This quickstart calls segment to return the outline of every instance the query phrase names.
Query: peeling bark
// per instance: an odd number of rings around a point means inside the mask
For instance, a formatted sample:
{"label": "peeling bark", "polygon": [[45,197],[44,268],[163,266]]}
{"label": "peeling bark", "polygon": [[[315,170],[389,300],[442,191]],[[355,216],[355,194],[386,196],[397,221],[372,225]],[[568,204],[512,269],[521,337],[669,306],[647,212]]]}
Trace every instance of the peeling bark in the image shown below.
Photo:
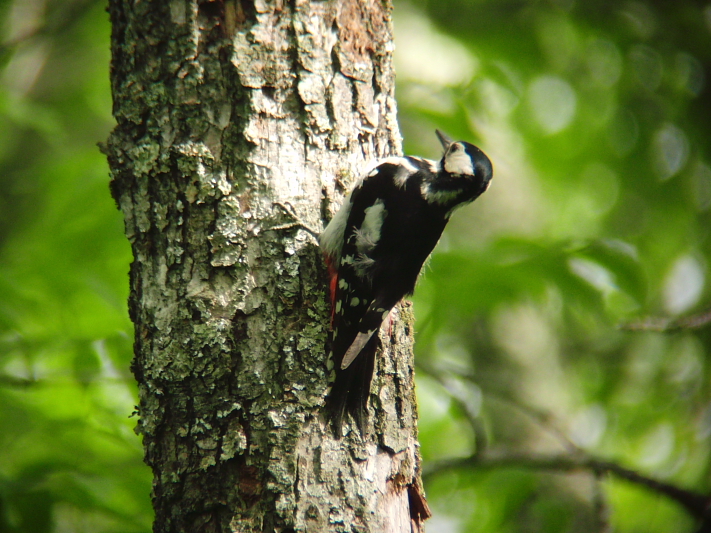
{"label": "peeling bark", "polygon": [[364,436],[353,430],[335,441],[320,413],[329,380],[326,352],[329,318],[321,253],[304,225],[320,231],[368,160],[400,153],[393,85],[390,2],[377,0],[312,1],[174,0],[167,2],[112,1],[112,85],[116,126],[104,148],[110,162],[112,192],[125,218],[126,233],[132,245],[129,309],[135,328],[134,373],[139,384],[140,420],[137,431],[143,436],[146,462],[154,471],[155,532],[242,531],[416,532],[428,514],[420,484],[412,358],[411,314],[408,305],[399,306],[390,332],[381,334],[384,353],[379,356],[370,399],[369,428]]}

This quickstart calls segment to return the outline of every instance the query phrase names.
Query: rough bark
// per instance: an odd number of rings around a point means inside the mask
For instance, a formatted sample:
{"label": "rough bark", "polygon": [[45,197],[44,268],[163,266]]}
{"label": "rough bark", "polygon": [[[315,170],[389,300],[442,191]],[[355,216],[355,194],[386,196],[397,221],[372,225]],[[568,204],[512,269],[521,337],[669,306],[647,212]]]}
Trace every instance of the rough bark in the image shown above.
{"label": "rough bark", "polygon": [[385,354],[379,355],[370,404],[370,427],[364,436],[353,430],[335,441],[320,413],[330,373],[325,350],[329,318],[322,259],[313,237],[298,223],[320,230],[368,160],[400,152],[393,94],[391,8],[389,0],[304,1],[195,1],[147,2],[112,0],[112,82],[116,127],[104,148],[110,162],[113,194],[122,212],[134,256],[130,272],[130,314],[135,326],[134,373],[139,384],[139,430],[154,477],[155,532],[238,531],[242,532],[311,531],[405,532],[417,527],[428,512],[420,490],[409,309],[402,305],[389,334],[381,333]]}

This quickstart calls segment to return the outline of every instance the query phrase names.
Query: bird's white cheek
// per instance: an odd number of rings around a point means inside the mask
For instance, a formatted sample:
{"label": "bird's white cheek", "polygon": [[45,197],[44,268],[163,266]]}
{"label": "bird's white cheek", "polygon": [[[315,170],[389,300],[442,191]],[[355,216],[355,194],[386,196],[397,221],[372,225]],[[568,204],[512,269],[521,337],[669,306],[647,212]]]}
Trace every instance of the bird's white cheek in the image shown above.
{"label": "bird's white cheek", "polygon": [[474,175],[474,170],[471,159],[464,151],[458,151],[460,152],[451,153],[445,158],[444,165],[445,171],[451,174],[466,175]]}

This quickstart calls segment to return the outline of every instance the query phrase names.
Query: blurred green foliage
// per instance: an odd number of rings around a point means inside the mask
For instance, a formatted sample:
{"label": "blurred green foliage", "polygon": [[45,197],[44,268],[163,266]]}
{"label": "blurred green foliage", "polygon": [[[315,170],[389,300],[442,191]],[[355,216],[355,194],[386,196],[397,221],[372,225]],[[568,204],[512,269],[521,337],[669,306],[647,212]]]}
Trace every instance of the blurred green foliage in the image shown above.
{"label": "blurred green foliage", "polygon": [[[711,389],[709,385],[710,327],[647,331],[643,327],[699,313],[709,307],[709,234],[711,230],[711,79],[711,7],[701,2],[448,0],[395,2],[399,109],[407,153],[438,157],[434,127],[480,145],[494,161],[495,181],[482,199],[456,213],[415,294],[421,442],[426,462],[490,452],[545,456],[576,451],[610,459],[632,469],[702,493],[710,492]],[[126,311],[129,247],[107,187],[107,165],[95,144],[105,139],[112,125],[108,74],[110,30],[102,1],[8,0],[0,3],[4,45],[0,49],[0,532],[150,531],[150,477],[130,418],[137,393],[129,372],[132,330]],[[695,523],[678,505],[649,490],[613,478],[520,468],[464,468],[434,471],[425,481],[434,514],[428,532],[603,532],[606,522],[618,532],[692,532]]]}
{"label": "blurred green foliage", "polygon": [[140,439],[133,432],[135,420],[128,419],[136,402],[136,388],[128,368],[132,354],[132,328],[126,309],[130,248],[124,235],[121,216],[109,194],[107,162],[95,144],[106,138],[112,126],[109,72],[109,23],[103,2],[32,1],[0,3],[4,44],[0,60],[0,531],[13,533],[150,531],[152,516],[150,504],[150,471],[142,462]]}

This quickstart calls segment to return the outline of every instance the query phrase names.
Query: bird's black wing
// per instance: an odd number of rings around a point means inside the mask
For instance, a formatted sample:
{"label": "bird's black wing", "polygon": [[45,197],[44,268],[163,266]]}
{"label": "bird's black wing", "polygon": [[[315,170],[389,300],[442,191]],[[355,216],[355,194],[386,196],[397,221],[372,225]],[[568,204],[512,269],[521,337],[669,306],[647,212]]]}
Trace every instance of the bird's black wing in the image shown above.
{"label": "bird's black wing", "polygon": [[[335,379],[327,400],[327,406],[336,436],[340,436],[344,413],[350,412],[362,433],[366,416],[367,402],[374,369],[375,356],[379,343],[377,332],[386,313],[380,309],[371,279],[372,253],[377,245],[379,228],[388,216],[384,198],[391,196],[395,187],[393,178],[400,167],[390,163],[384,163],[374,169],[353,191],[350,198],[351,204],[338,267],[332,341],[331,347],[335,373]],[[351,362],[346,368],[341,368],[345,357],[358,338],[359,344]],[[396,299],[387,310],[397,303]]]}

